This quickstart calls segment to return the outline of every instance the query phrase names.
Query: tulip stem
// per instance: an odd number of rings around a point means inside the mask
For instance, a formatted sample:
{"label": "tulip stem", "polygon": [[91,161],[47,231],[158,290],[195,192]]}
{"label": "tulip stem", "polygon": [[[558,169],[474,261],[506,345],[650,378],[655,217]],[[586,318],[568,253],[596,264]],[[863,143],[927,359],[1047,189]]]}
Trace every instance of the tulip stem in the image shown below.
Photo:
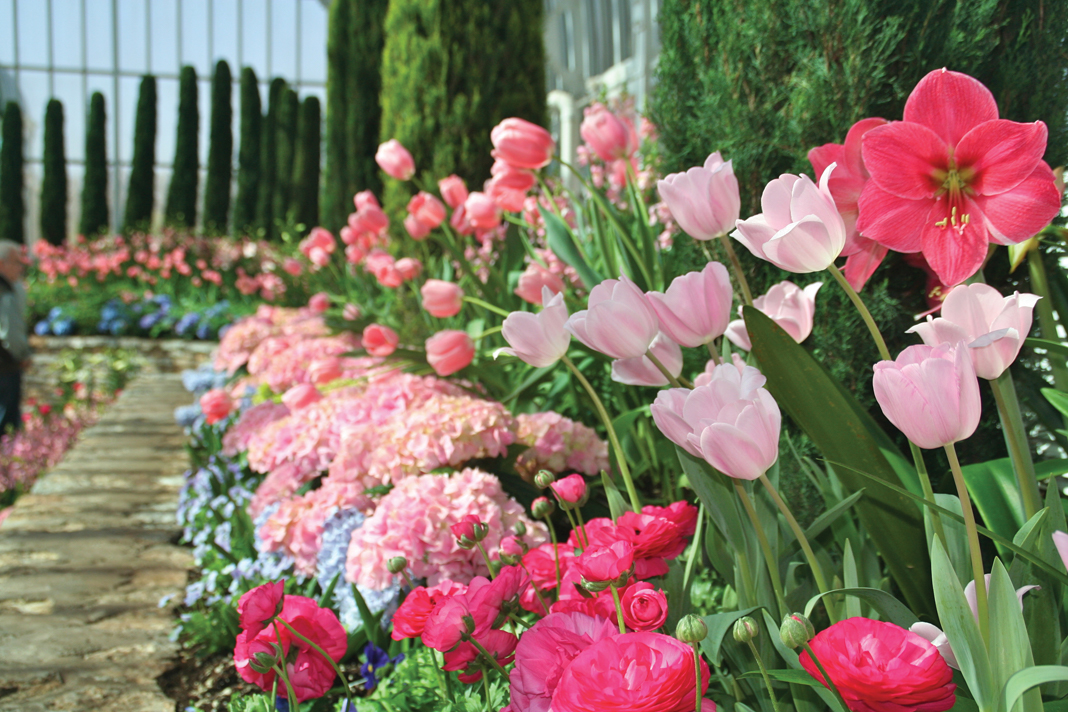
{"label": "tulip stem", "polygon": [[[667,380],[669,384],[676,388],[681,388],[682,386],[680,381],[685,380],[680,377],[674,377],[663,364],[654,354],[650,348],[645,355],[661,373]],[[686,386],[692,388],[692,386]]]}
{"label": "tulip stem", "polygon": [[640,500],[627,464],[625,454],[621,446],[611,420],[601,400],[589,382],[577,368],[566,354],[561,359],[568,368],[576,377],[589,395],[604,425],[611,444],[615,452],[618,465],[631,501],[633,511],[637,513],[641,512]]}
{"label": "tulip stem", "polygon": [[[812,570],[818,589],[824,594],[831,590],[828,586],[821,566],[803,530],[787,505],[770,481],[765,472],[759,478],[778,508],[785,518],[788,524],[798,541]],[[837,622],[832,607],[827,604],[828,613],[832,623]]]}
{"label": "tulip stem", "polygon": [[955,449],[953,442],[943,446],[947,454],[960,500],[967,533],[976,592],[977,614],[980,630],[983,640],[989,643],[988,596],[986,586],[985,573],[975,520],[967,487]]}
{"label": "tulip stem", "polygon": [[351,696],[351,686],[339,665],[320,646],[297,631],[284,619],[276,618],[276,622],[281,622],[293,635],[310,646],[324,658],[331,666],[337,674],[345,687],[346,692],[346,696],[351,706],[355,709],[355,704]]}
{"label": "tulip stem", "polygon": [[621,602],[617,587],[613,583],[610,587],[617,615],[617,619],[619,630],[621,635],[626,633],[626,629],[623,614]]}
{"label": "tulip stem", "polygon": [[801,644],[806,653],[807,652],[824,679],[825,684],[834,695],[836,699],[841,706],[842,712],[849,712],[850,708],[846,703],[842,695],[834,682],[827,673],[819,659],[815,654],[807,641]]}
{"label": "tulip stem", "polygon": [[464,295],[463,301],[482,307],[498,315],[506,317],[510,315],[510,312],[500,308],[481,299],[467,295]]}
{"label": "tulip stem", "polygon": [[722,246],[727,255],[739,284],[744,300],[747,305],[752,306],[753,302],[752,294],[746,278],[743,269],[727,233],[720,233],[719,238]]}
{"label": "tulip stem", "polygon": [[[1028,263],[1032,286],[1035,293],[1042,297],[1035,306],[1042,338],[1054,341],[1058,340],[1058,324],[1050,297],[1051,293],[1049,281],[1040,250],[1036,248],[1028,251]],[[1054,384],[1057,389],[1063,391],[1068,390],[1068,365],[1064,356],[1050,350],[1047,355],[1054,380]],[[1064,421],[1068,426],[1068,416],[1064,416]]]}
{"label": "tulip stem", "polygon": [[[908,441],[925,499],[933,505],[937,505],[930,479],[921,450],[914,442]],[[948,546],[940,513],[932,508],[928,508],[936,536],[939,538],[944,548]]]}
{"label": "tulip stem", "polygon": [[705,509],[704,504],[700,503],[699,505],[692,547],[692,551],[685,567],[683,585],[682,589],[684,595],[688,595],[690,581],[696,560],[700,558],[701,546],[701,539]]}
{"label": "tulip stem", "polygon": [[852,287],[838,268],[832,262],[827,269],[843,289],[858,311],[869,330],[883,360],[893,360],[882,335],[870,312],[865,305],[862,299]]}
{"label": "tulip stem", "polygon": [[710,342],[706,345],[712,360],[717,366],[722,364],[723,362],[720,355],[713,342]]}
{"label": "tulip stem", "polygon": [[998,378],[990,382],[997,406],[1007,447],[1014,467],[1025,510],[1026,519],[1029,520],[1043,508],[1036,475],[1030,449],[1026,439],[1025,429],[1010,370],[1007,368]]}
{"label": "tulip stem", "polygon": [[737,493],[749,517],[763,553],[776,599],[780,609],[780,614],[784,616],[790,612],[785,601],[777,563],[752,501],[748,494],[742,481],[732,478]]}
{"label": "tulip stem", "polygon": [[751,639],[746,641],[756,661],[759,668],[769,695],[772,707],[775,712],[779,712],[779,708],[777,699],[773,689],[772,683],[767,671],[766,667],[758,650]]}
{"label": "tulip stem", "polygon": [[698,643],[690,643],[694,653],[695,675],[695,712],[701,712],[702,704],[702,684],[700,664],[700,655]]}

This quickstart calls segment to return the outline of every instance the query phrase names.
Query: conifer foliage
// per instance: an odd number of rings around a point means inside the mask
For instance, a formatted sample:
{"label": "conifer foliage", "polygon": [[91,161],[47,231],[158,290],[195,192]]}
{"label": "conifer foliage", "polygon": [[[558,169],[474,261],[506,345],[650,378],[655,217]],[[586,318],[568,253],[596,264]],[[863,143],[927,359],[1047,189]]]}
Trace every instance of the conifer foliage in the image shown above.
{"label": "conifer foliage", "polygon": [[254,229],[259,189],[261,151],[262,109],[257,77],[252,67],[243,67],[240,86],[240,141],[238,159],[237,193],[234,205],[233,220],[233,229],[236,236],[246,235]]}
{"label": "conifer foliage", "polygon": [[213,78],[209,152],[204,197],[203,223],[206,234],[218,235],[226,233],[229,213],[233,158],[232,111],[232,76],[228,63],[221,59],[217,64]]}
{"label": "conifer foliage", "polygon": [[123,228],[126,233],[137,231],[147,231],[151,225],[155,193],[155,175],[154,171],[156,154],[155,148],[157,127],[157,88],[155,76],[145,75],[141,81],[135,119],[133,155],[123,223]]}
{"label": "conifer foliage", "polygon": [[81,200],[80,233],[87,238],[105,233],[109,228],[109,214],[107,197],[108,181],[108,174],[106,140],[106,112],[104,96],[98,91],[91,96],[85,147],[85,167]]}
{"label": "conifer foliage", "polygon": [[275,223],[274,202],[278,165],[277,137],[279,122],[279,114],[283,96],[286,89],[286,82],[279,76],[271,81],[268,94],[268,109],[262,126],[259,183],[257,206],[257,227],[263,230],[268,240],[276,238],[278,233]]}
{"label": "conifer foliage", "polygon": [[184,66],[180,74],[178,122],[175,155],[167,198],[165,218],[168,225],[189,229],[195,226],[196,219],[196,204],[198,177],[198,152],[199,120],[197,80],[195,69],[191,66]]}
{"label": "conifer foliage", "polygon": [[318,98],[310,95],[302,103],[299,117],[297,149],[293,174],[293,194],[291,209],[294,221],[303,225],[306,231],[319,224],[319,199],[321,148],[321,110]]}
{"label": "conifer foliage", "polygon": [[273,207],[272,212],[274,219],[288,222],[291,203],[294,193],[294,165],[300,104],[296,91],[287,86],[282,95],[279,108],[275,142],[277,164]]}
{"label": "conifer foliage", "polygon": [[53,98],[47,104],[44,126],[44,147],[40,221],[42,237],[53,245],[62,245],[66,239],[68,184],[66,166],[64,131],[64,112],[62,102]]}
{"label": "conifer foliage", "polygon": [[4,110],[2,129],[2,146],[0,146],[0,238],[20,243],[24,242],[24,219],[25,209],[23,192],[24,188],[23,168],[24,164],[23,149],[23,124],[20,106],[15,102],[9,100]]}

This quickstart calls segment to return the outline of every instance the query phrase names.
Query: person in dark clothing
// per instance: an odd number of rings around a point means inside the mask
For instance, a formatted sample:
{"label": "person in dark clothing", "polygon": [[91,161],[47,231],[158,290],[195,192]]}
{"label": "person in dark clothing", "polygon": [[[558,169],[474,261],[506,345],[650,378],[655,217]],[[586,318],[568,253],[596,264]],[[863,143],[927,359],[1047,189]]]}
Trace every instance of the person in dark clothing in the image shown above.
{"label": "person in dark clothing", "polygon": [[13,242],[0,240],[0,434],[21,428],[21,408],[22,372],[30,366],[30,352],[25,318],[26,308],[26,298],[22,281],[24,266],[21,246]]}

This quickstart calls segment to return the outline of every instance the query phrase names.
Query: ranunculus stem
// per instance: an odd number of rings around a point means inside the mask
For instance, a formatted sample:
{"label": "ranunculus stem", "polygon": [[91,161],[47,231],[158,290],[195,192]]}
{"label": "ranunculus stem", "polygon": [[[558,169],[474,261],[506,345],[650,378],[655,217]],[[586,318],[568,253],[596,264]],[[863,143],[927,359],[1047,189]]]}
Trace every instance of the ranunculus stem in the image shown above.
{"label": "ranunculus stem", "polygon": [[557,589],[557,596],[559,596],[562,584],[562,576],[560,563],[559,546],[555,529],[550,517],[546,516],[544,520],[550,535],[553,548]]}
{"label": "ranunculus stem", "polygon": [[968,538],[976,594],[977,614],[980,630],[983,640],[989,643],[989,629],[988,598],[986,584],[985,573],[975,520],[966,484],[953,443],[948,443],[944,448],[947,454],[960,500]]}
{"label": "ranunculus stem", "polygon": [[507,317],[511,313],[507,311],[476,297],[465,295],[463,301],[479,306],[501,316]]}
{"label": "ranunculus stem", "polygon": [[633,512],[641,513],[641,504],[629,470],[624,451],[621,446],[611,420],[601,400],[589,382],[577,368],[568,356],[564,355],[561,360],[576,377],[589,395],[605,427],[611,445],[615,452],[618,465],[631,501]]}
{"label": "ranunculus stem", "polygon": [[1014,467],[1025,510],[1026,519],[1030,519],[1043,508],[1036,475],[1015,389],[1010,371],[1006,369],[998,378],[990,382],[997,406],[1007,447]]}
{"label": "ranunculus stem", "polygon": [[700,663],[699,643],[690,643],[694,653],[695,675],[695,712],[701,712],[702,704],[702,685]]}
{"label": "ranunculus stem", "polygon": [[742,481],[737,479],[732,479],[737,493],[750,520],[764,556],[773,590],[780,610],[780,615],[785,616],[790,612],[785,603],[783,589],[777,563],[752,501],[748,494]]}
{"label": "ranunculus stem", "polygon": [[299,712],[299,703],[296,699],[293,689],[287,675],[284,662],[275,666],[276,673],[282,680],[286,690],[288,707],[295,712]]}
{"label": "ranunculus stem", "polygon": [[550,608],[544,599],[540,591],[535,583],[534,578],[524,563],[520,559],[519,565],[531,580],[531,588],[533,591],[536,598],[544,611],[546,616],[550,614]]}
{"label": "ranunculus stem", "polygon": [[669,382],[669,384],[676,388],[682,387],[680,382],[681,378],[678,378],[672,375],[659,359],[655,356],[651,349],[648,349],[645,355]]}
{"label": "ranunculus stem", "polygon": [[476,542],[476,546],[478,549],[488,568],[491,581],[496,577],[496,570],[486,551],[481,542]]}
{"label": "ranunculus stem", "polygon": [[741,264],[727,234],[723,233],[718,236],[720,240],[721,244],[727,255],[739,284],[745,303],[751,306],[753,302],[752,294],[746,278]]}
{"label": "ranunculus stem", "polygon": [[501,675],[506,678],[508,677],[507,673],[494,656],[489,653],[484,647],[483,645],[466,633],[463,637],[466,641],[471,643]]}
{"label": "ranunculus stem", "polygon": [[582,538],[585,542],[585,548],[589,549],[590,545],[588,535],[585,526],[584,518],[581,513],[581,508],[575,505],[575,515],[577,519]]}
{"label": "ranunculus stem", "polygon": [[626,629],[623,614],[621,602],[617,587],[613,583],[610,587],[617,615],[617,619],[619,630],[621,635],[626,633]]}
{"label": "ranunculus stem", "polygon": [[827,687],[831,690],[842,708],[842,712],[848,712],[850,709],[834,682],[828,674],[819,659],[815,654],[808,642],[802,644],[803,649],[807,652],[819,671],[823,677]]}
{"label": "ranunculus stem", "polygon": [[293,635],[310,646],[328,662],[337,674],[345,687],[346,692],[346,696],[351,706],[355,709],[355,704],[351,696],[351,687],[346,677],[338,664],[317,644],[298,632],[284,619],[278,618],[277,621],[282,623]]}
{"label": "ranunculus stem", "polygon": [[[828,585],[820,564],[803,530],[787,505],[770,481],[766,474],[761,475],[760,479],[778,508],[783,515],[799,543],[812,570],[817,586],[821,593],[826,593],[831,590]],[[830,605],[827,605],[829,615],[833,624],[836,618]]]}
{"label": "ranunculus stem", "polygon": [[881,356],[885,360],[892,360],[884,339],[870,312],[864,304],[861,298],[852,287],[838,268],[833,263],[826,268],[839,284],[852,302],[867,326],[875,342]]}
{"label": "ranunculus stem", "polygon": [[747,640],[747,643],[757,663],[769,694],[770,699],[774,712],[779,712],[779,708],[776,696],[774,692],[771,680],[769,676],[765,665],[758,650],[752,640]]}

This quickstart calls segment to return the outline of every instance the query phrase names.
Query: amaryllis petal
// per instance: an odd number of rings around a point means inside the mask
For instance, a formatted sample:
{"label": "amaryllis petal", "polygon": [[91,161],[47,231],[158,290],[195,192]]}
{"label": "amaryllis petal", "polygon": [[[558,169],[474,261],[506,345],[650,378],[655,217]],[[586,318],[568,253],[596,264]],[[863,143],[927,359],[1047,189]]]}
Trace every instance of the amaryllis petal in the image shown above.
{"label": "amaryllis petal", "polygon": [[949,155],[946,145],[934,131],[920,124],[904,122],[895,122],[869,130],[863,137],[863,156],[872,181],[888,192],[900,198],[913,199],[932,198],[942,187],[942,179],[935,177],[935,171],[945,171],[948,165]]}
{"label": "amaryllis petal", "polygon": [[952,204],[945,194],[937,199],[922,232],[922,250],[929,264],[942,283],[948,286],[956,285],[974,274],[981,266],[987,255],[987,231],[984,224],[982,212],[978,205],[967,197]]}
{"label": "amaryllis petal", "polygon": [[944,69],[931,72],[920,81],[910,95],[905,106],[903,116],[904,121],[922,124],[938,134],[947,145],[956,145],[966,133],[982,122],[999,119],[997,104],[991,92],[982,83],[970,76]]}
{"label": "amaryllis petal", "polygon": [[[861,176],[865,181],[871,174],[865,165],[862,153],[862,140],[864,135],[871,130],[888,123],[885,119],[874,117],[858,121],[848,131],[844,144],[844,157],[841,165],[845,169],[839,172]],[[817,170],[817,174],[822,174],[822,170]]]}
{"label": "amaryllis petal", "polygon": [[1026,180],[1011,190],[994,196],[976,196],[974,200],[984,215],[992,239],[1000,244],[1014,244],[1027,239],[1041,231],[1059,212],[1061,205],[1061,196],[1053,180],[1053,173],[1044,161],[1040,161],[1036,168]]}
{"label": "amaryllis petal", "polygon": [[888,248],[872,240],[859,237],[858,242],[860,246],[858,250],[849,255],[843,269],[843,273],[850,285],[858,292],[862,289],[868,279],[872,276],[887,254]]}
{"label": "amaryllis petal", "polygon": [[1048,132],[1044,122],[1021,123],[1005,120],[997,120],[980,124],[962,138],[954,153],[955,160],[962,170],[969,169],[975,174],[967,180],[969,188],[976,193],[989,196],[1005,192],[1017,186],[1031,175],[1042,157],[1046,146]]}
{"label": "amaryllis petal", "polygon": [[907,253],[920,251],[923,245],[922,232],[933,206],[933,200],[912,200],[902,199],[883,190],[872,181],[865,186],[859,202],[860,215],[856,228],[864,236],[876,241],[894,251]]}

